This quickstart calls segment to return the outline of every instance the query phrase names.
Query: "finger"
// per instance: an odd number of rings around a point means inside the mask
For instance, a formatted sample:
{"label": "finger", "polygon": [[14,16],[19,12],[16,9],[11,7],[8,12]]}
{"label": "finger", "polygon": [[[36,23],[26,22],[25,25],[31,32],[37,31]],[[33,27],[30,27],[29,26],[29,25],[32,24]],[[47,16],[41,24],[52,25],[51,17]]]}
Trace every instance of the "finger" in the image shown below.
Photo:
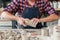
{"label": "finger", "polygon": [[37,22],[37,18],[34,18],[33,21],[34,23]]}
{"label": "finger", "polygon": [[22,22],[22,24],[23,26],[27,26],[25,22],[26,21]]}
{"label": "finger", "polygon": [[22,25],[26,27],[28,25],[23,24]]}
{"label": "finger", "polygon": [[26,26],[24,22],[21,21],[17,23],[21,24],[20,25]]}
{"label": "finger", "polygon": [[39,19],[34,19],[36,20],[32,23],[36,25],[39,21],[37,20]]}
{"label": "finger", "polygon": [[34,22],[35,20],[35,18],[31,19],[31,22]]}
{"label": "finger", "polygon": [[36,20],[32,23],[35,25],[39,22]]}

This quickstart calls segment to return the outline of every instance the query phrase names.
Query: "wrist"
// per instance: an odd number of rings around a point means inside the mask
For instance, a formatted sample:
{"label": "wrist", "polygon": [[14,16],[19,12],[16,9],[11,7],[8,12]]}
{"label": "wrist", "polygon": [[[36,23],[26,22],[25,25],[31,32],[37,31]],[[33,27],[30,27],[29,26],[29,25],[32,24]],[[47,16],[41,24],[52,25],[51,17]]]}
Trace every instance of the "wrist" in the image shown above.
{"label": "wrist", "polygon": [[39,20],[39,24],[41,22],[45,22],[44,18],[40,18]]}
{"label": "wrist", "polygon": [[38,24],[39,23],[41,22],[39,18]]}
{"label": "wrist", "polygon": [[38,22],[47,22],[46,18],[42,18],[38,20],[40,21]]}
{"label": "wrist", "polygon": [[18,21],[20,17],[16,16],[15,15],[15,20]]}
{"label": "wrist", "polygon": [[24,19],[24,18],[16,16],[16,21],[18,21],[20,19]]}

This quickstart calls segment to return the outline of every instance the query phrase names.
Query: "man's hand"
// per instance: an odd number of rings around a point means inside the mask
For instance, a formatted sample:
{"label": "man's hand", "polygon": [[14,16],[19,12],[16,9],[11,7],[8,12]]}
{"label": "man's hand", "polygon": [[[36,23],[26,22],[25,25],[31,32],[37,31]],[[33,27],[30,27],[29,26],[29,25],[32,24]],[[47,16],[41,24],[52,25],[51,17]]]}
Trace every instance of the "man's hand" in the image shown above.
{"label": "man's hand", "polygon": [[38,18],[35,18],[31,19],[31,21],[34,25],[35,24],[39,23],[39,19]]}
{"label": "man's hand", "polygon": [[21,17],[17,19],[17,22],[21,25],[26,26],[25,21],[25,19]]}

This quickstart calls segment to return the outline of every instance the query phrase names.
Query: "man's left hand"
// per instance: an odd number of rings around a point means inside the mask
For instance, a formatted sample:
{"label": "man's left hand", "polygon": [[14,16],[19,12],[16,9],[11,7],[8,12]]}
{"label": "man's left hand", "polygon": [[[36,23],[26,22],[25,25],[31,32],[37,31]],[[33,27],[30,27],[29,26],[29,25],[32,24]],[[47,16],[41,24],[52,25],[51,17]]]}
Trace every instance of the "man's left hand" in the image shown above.
{"label": "man's left hand", "polygon": [[38,18],[35,18],[31,19],[31,21],[34,25],[35,24],[39,23],[39,19]]}

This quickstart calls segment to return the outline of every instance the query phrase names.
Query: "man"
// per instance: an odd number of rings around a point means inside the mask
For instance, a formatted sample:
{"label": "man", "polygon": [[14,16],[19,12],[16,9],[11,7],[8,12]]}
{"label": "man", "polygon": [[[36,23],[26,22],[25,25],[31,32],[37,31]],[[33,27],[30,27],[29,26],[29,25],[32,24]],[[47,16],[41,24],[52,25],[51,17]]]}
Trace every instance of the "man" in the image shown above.
{"label": "man", "polygon": [[[10,3],[11,4],[7,6],[2,13],[1,17],[2,15],[2,17],[7,19],[14,20],[18,21],[20,24],[21,25],[26,26],[25,21],[26,18],[30,19],[30,21],[34,23],[38,23],[36,27],[37,28],[41,28],[42,27],[40,22],[46,22],[53,21],[58,19],[57,13],[52,6],[51,6],[49,1],[47,0],[14,0]],[[41,18],[41,14],[44,12],[45,12],[49,14],[49,16],[45,18]],[[11,15],[13,14],[11,13],[15,13],[18,12],[18,16]],[[28,28],[33,28],[29,26],[28,26]]]}

